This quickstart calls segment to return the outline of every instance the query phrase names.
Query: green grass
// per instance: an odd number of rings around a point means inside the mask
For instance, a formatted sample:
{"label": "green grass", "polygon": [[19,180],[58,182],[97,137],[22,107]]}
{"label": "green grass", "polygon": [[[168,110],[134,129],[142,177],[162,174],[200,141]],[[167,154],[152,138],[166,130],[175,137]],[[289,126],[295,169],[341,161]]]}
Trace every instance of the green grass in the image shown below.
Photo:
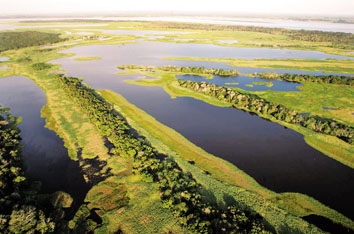
{"label": "green grass", "polygon": [[79,61],[86,61],[95,60],[99,60],[102,58],[100,57],[75,57],[74,60]]}
{"label": "green grass", "polygon": [[[100,208],[99,212],[106,225],[103,227],[95,231],[95,233],[105,232],[106,233],[115,233],[119,229],[125,233],[139,234],[142,233],[186,233],[186,231],[178,225],[178,219],[175,218],[169,210],[162,207],[159,190],[155,184],[151,183],[145,182],[142,176],[138,175],[131,175],[127,177],[113,177],[109,178],[95,186],[91,189],[86,198],[90,208]],[[119,204],[119,193],[123,190],[121,189],[128,190],[127,194],[130,200],[128,205],[123,207],[116,206]],[[115,198],[116,203],[107,201],[107,199]],[[124,185],[125,189],[121,186]]]}
{"label": "green grass", "polygon": [[225,85],[239,85],[239,83],[225,83]]}
{"label": "green grass", "polygon": [[266,87],[272,87],[273,85],[273,83],[271,82],[252,82],[253,85],[266,85]]}

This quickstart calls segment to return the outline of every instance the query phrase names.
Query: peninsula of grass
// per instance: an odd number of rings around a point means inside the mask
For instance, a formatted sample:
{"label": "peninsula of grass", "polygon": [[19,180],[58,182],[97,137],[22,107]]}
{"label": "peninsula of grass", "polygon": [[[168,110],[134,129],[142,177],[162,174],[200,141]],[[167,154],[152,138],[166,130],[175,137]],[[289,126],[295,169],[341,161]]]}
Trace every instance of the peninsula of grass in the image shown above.
{"label": "peninsula of grass", "polygon": [[225,83],[225,85],[239,85],[239,83]]}
{"label": "peninsula of grass", "polygon": [[166,57],[162,59],[173,60],[194,61],[217,62],[226,63],[231,66],[236,67],[264,68],[267,69],[285,69],[294,70],[311,71],[318,72],[322,71],[326,73],[333,73],[354,74],[354,60],[336,60],[330,59],[324,60],[302,59],[256,59],[252,60],[231,58],[209,58],[187,57]]}
{"label": "peninsula of grass", "polygon": [[253,85],[266,85],[266,87],[273,87],[274,84],[271,82],[252,82]]}
{"label": "peninsula of grass", "polygon": [[99,60],[102,58],[100,57],[75,57],[74,60],[77,61],[86,61],[95,60]]}

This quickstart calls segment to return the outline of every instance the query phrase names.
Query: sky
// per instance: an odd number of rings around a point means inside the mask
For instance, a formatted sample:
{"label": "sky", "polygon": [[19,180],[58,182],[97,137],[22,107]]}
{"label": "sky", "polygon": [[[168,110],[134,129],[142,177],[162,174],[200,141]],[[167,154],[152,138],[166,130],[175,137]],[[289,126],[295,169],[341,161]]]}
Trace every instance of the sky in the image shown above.
{"label": "sky", "polygon": [[103,13],[112,13],[122,11],[163,11],[170,13],[185,11],[194,12],[198,11],[203,12],[219,12],[252,13],[279,14],[320,15],[338,15],[354,16],[354,0],[0,0],[0,15],[33,14],[52,14],[89,13],[94,13],[98,12]]}

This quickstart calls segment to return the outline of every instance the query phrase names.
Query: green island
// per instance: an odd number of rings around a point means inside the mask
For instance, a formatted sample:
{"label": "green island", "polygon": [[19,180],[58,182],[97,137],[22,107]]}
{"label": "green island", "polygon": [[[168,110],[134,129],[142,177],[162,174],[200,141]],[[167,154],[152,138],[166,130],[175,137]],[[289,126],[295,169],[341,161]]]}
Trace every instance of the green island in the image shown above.
{"label": "green island", "polygon": [[268,87],[273,87],[273,83],[271,82],[252,82],[252,84],[257,85],[266,85]]}
{"label": "green island", "polygon": [[[312,215],[320,216],[330,222],[353,231],[354,221],[307,195],[293,192],[277,193],[266,188],[235,165],[211,154],[191,142],[175,130],[163,124],[119,94],[111,90],[97,90],[85,84],[84,80],[61,74],[66,72],[57,64],[51,64],[52,60],[74,56],[70,54],[59,53],[62,49],[91,45],[118,45],[139,43],[133,40],[141,37],[130,35],[119,35],[107,40],[99,40],[103,33],[99,31],[91,31],[99,26],[86,26],[93,36],[85,37],[64,32],[75,32],[74,22],[65,22],[74,26],[54,31],[50,29],[38,29],[38,33],[20,30],[0,37],[9,38],[0,42],[1,57],[10,57],[10,61],[0,62],[1,65],[9,65],[12,69],[0,69],[0,77],[25,76],[37,84],[45,93],[47,101],[41,112],[48,128],[56,132],[63,141],[71,159],[79,162],[85,180],[93,185],[85,196],[84,202],[76,208],[72,207],[73,199],[68,193],[60,191],[50,194],[43,194],[38,184],[27,179],[24,172],[19,131],[20,118],[13,117],[6,108],[0,108],[0,132],[1,148],[0,157],[2,161],[0,188],[3,196],[0,200],[0,232],[9,233],[76,233],[326,233],[302,218]],[[270,73],[248,74],[270,80],[278,80],[302,83],[301,92],[246,91],[239,88],[218,86],[204,81],[195,82],[176,79],[176,75],[195,75],[212,79],[214,75],[225,77],[241,75],[240,71],[197,67],[116,65],[125,72],[118,72],[117,80],[137,73],[154,79],[125,80],[126,84],[161,87],[172,97],[191,97],[216,106],[237,108],[253,113],[301,133],[308,144],[344,165],[354,168],[354,108],[353,78],[340,79],[336,76],[294,76]],[[282,48],[313,50],[339,55],[343,55],[354,47],[352,34],[332,33],[240,26],[219,26],[179,23],[149,22],[108,22],[99,29],[113,30],[119,27],[133,27],[133,30],[193,31],[193,34],[168,35],[165,39],[153,39],[172,43],[173,38],[191,38],[196,40],[186,43],[205,43],[218,44],[217,40],[236,40],[241,42],[231,46],[272,47],[277,44]],[[352,60],[279,60],[265,59],[259,60],[196,58],[167,58],[173,60],[221,62],[240,67],[332,72],[354,74]],[[63,41],[75,44],[49,48],[39,48],[43,45],[54,45]],[[248,85],[273,87],[271,81],[249,83]],[[74,61],[98,60],[102,57],[75,57]],[[14,38],[24,38],[25,43],[11,44]],[[337,108],[324,111],[323,106]],[[47,22],[55,27],[60,22]],[[236,85],[240,83],[232,82],[224,85]],[[262,35],[262,45],[251,43],[258,43]]]}
{"label": "green island", "polygon": [[74,60],[77,61],[86,61],[95,60],[99,60],[102,58],[100,57],[75,57]]}

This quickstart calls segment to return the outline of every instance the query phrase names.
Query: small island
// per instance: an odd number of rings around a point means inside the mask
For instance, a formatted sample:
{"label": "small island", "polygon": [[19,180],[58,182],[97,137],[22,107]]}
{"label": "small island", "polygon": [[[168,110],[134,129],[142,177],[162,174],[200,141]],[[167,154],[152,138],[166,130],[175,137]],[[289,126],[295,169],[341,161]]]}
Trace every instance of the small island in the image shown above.
{"label": "small island", "polygon": [[73,59],[76,61],[86,61],[95,60],[99,60],[102,58],[100,57],[77,57]]}

